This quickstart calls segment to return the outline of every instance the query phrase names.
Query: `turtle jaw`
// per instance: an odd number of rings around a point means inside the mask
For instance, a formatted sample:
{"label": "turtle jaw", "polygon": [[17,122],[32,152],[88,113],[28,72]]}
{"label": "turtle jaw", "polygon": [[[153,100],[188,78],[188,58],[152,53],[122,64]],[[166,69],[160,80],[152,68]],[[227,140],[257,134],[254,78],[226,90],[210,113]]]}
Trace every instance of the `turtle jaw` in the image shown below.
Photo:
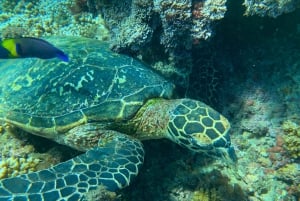
{"label": "turtle jaw", "polygon": [[[205,153],[206,155],[220,157],[226,159],[227,161],[236,162],[237,160],[237,158],[234,147],[231,144],[231,142],[229,134],[226,134],[227,138],[227,142],[226,142],[225,146],[216,144],[215,145],[213,144],[205,145],[200,143],[192,137],[191,138],[191,146],[181,145],[184,146],[192,151],[197,152]],[[226,131],[229,132],[229,130]]]}
{"label": "turtle jaw", "polygon": [[[194,152],[200,153],[204,153],[206,155],[213,157],[220,157],[225,159],[226,161],[235,162],[237,161],[237,158],[234,147],[231,144],[229,134],[227,134],[228,138],[225,146],[211,143],[206,144],[199,140],[199,138],[192,135],[189,135],[183,134],[179,137],[172,134],[169,134],[169,139],[183,147],[184,147]],[[195,134],[196,136],[203,135],[203,133],[199,134]]]}

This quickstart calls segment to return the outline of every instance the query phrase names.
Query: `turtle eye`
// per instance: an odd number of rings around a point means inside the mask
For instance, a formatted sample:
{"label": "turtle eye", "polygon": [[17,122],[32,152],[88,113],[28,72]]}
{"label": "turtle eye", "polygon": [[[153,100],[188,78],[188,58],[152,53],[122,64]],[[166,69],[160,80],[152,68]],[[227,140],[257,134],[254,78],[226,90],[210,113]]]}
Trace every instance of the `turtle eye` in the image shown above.
{"label": "turtle eye", "polygon": [[190,137],[189,140],[190,144],[198,146],[197,140],[193,137]]}

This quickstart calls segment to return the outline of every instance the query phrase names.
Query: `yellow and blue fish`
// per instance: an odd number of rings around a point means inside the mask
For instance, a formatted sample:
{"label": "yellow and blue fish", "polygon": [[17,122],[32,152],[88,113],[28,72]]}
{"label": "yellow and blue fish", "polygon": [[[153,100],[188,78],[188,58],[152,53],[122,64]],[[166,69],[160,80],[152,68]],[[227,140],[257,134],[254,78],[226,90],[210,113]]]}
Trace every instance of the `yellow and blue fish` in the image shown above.
{"label": "yellow and blue fish", "polygon": [[25,58],[34,57],[42,59],[45,59],[58,58],[63,61],[68,62],[69,60],[68,56],[61,50],[56,47],[50,43],[44,40],[38,38],[28,37],[23,37],[21,38],[17,38],[5,39],[0,41],[0,59],[4,59]]}

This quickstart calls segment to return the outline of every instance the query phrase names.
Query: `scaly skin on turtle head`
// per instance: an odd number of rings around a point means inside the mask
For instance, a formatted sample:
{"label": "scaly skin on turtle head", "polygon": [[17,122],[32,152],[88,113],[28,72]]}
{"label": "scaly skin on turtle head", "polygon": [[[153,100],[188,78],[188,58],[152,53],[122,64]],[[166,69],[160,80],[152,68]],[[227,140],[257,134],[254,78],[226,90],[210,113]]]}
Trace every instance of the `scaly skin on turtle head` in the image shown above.
{"label": "scaly skin on turtle head", "polygon": [[221,155],[226,157],[224,158],[231,158],[234,162],[236,159],[235,153],[231,144],[230,135],[229,137],[230,123],[226,118],[210,107],[202,102],[190,99],[177,99],[173,100],[153,99],[148,101],[140,111],[139,111],[134,119],[136,131],[135,136],[140,139],[167,138],[180,145],[196,152],[203,152],[209,155]]}
{"label": "scaly skin on turtle head", "polygon": [[228,120],[222,115],[207,105],[202,102],[190,99],[183,99],[176,101],[177,106],[171,112],[171,118],[168,124],[168,130],[169,138],[182,146],[186,147],[191,150],[197,152],[204,152],[210,154],[227,155],[234,161],[236,160],[235,152],[231,145],[230,135],[229,137],[230,124]]}

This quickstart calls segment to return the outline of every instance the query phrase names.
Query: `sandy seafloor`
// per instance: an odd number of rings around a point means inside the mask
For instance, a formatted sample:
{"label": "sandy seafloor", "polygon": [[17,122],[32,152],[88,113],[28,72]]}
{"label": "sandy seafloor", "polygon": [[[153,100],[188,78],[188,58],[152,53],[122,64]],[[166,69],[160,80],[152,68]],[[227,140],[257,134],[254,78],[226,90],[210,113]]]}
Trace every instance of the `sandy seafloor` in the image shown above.
{"label": "sandy seafloor", "polygon": [[[206,156],[193,153],[166,140],[156,140],[145,142],[146,157],[144,165],[137,179],[127,188],[113,195],[108,196],[107,200],[146,201],[240,201],[244,200],[259,201],[300,201],[300,195],[300,31],[300,10],[276,18],[242,17],[241,13],[236,13],[229,10],[228,15],[216,25],[216,35],[212,38],[210,51],[214,51],[213,58],[217,63],[216,68],[222,75],[222,80],[218,94],[220,112],[226,116],[232,124],[231,135],[238,159],[237,164],[233,167],[220,160],[211,159]],[[1,159],[0,169],[1,177],[5,177],[15,175],[22,171],[41,169],[77,154],[77,152],[62,146],[3,125],[0,137]],[[69,33],[64,30],[55,29],[50,35],[54,33],[80,35],[74,32]]]}

